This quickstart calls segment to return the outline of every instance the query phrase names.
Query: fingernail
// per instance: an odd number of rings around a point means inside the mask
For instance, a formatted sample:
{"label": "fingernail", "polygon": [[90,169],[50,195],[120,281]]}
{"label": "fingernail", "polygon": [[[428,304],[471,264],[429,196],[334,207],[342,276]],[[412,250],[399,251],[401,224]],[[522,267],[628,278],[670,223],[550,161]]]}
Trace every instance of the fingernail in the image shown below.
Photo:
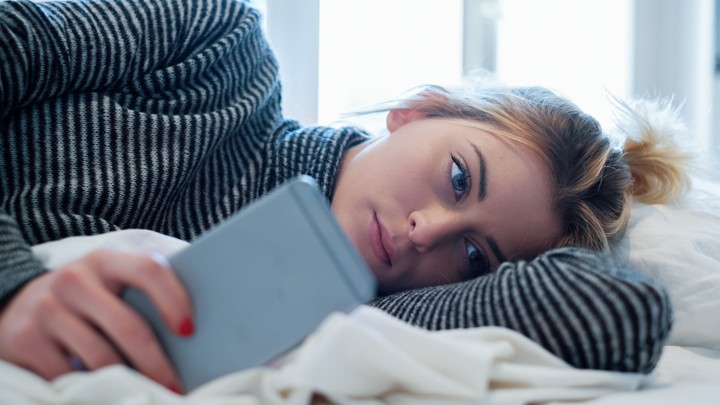
{"label": "fingernail", "polygon": [[167,389],[175,393],[176,394],[181,395],[182,393],[180,389],[176,386],[171,384],[171,385],[166,386]]}
{"label": "fingernail", "polygon": [[194,330],[194,325],[192,319],[188,317],[189,318],[186,318],[181,322],[178,330],[180,335],[184,337],[187,337],[193,334]]}

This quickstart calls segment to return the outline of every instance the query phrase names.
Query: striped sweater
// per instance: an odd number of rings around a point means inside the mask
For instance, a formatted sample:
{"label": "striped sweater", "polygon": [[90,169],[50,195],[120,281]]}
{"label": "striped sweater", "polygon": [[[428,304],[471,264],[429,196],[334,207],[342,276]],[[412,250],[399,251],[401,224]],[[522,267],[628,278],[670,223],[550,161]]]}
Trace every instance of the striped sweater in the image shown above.
{"label": "striped sweater", "polygon": [[[237,0],[107,0],[36,3],[19,0],[0,2],[0,299],[8,300],[23,284],[46,271],[30,250],[31,245],[74,235],[88,235],[129,228],[146,228],[189,241],[281,183],[301,173],[315,177],[327,198],[331,200],[335,176],[344,152],[369,136],[357,128],[304,127],[282,116],[277,63],[262,34],[259,13]],[[656,363],[671,326],[671,307],[666,292],[653,282],[618,267],[605,256],[578,249],[552,250],[531,262],[505,263],[494,274],[466,282],[403,292],[375,300],[372,304],[414,325],[430,329],[464,328],[490,325],[507,327],[522,333],[576,367],[649,373]]]}

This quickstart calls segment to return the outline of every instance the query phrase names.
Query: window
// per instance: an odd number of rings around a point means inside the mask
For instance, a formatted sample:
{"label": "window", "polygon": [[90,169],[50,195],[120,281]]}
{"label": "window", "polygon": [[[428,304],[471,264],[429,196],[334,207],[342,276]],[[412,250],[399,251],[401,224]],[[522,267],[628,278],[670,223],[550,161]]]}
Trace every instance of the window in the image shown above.
{"label": "window", "polygon": [[497,38],[497,75],[500,82],[517,85],[541,85],[556,91],[572,100],[586,112],[595,117],[603,124],[612,122],[613,115],[608,99],[608,92],[625,99],[631,94],[632,60],[632,0],[500,0],[500,7]]}
{"label": "window", "polygon": [[[510,84],[532,84],[546,86],[569,98],[603,122],[611,120],[608,93],[627,98],[631,91],[632,47],[632,0],[301,0],[254,0],[254,3],[267,3],[271,42],[278,52],[286,93],[286,111],[289,116],[313,123],[329,124],[340,121],[359,124],[374,131],[384,126],[384,116],[342,116],[398,97],[411,88],[426,83],[449,85],[460,83],[463,73],[463,47],[464,23],[466,39],[488,48],[480,52],[490,68],[496,67],[499,81]],[[492,24],[491,31],[478,34],[477,27]],[[297,44],[301,36],[315,45]],[[463,20],[464,9],[472,16]],[[477,35],[485,35],[484,42],[477,40]],[[273,29],[273,20],[280,21]]]}
{"label": "window", "polygon": [[320,24],[318,122],[325,124],[332,123],[339,119],[360,124],[375,132],[384,126],[384,114],[373,116],[357,116],[343,119],[342,114],[360,110],[397,98],[410,89],[419,85],[429,83],[445,85],[458,83],[462,76],[462,17],[463,1],[457,0],[320,0]]}

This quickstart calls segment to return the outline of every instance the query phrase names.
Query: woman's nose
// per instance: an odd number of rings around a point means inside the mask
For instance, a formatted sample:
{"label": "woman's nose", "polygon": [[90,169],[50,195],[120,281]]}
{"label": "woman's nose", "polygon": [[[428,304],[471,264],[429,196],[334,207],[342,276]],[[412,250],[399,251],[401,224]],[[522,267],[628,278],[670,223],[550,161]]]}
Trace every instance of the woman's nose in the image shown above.
{"label": "woman's nose", "polygon": [[424,253],[432,249],[447,240],[453,237],[458,231],[461,225],[459,215],[449,210],[438,209],[432,210],[416,211],[410,214],[408,219],[409,223],[409,232],[408,237],[419,253]]}

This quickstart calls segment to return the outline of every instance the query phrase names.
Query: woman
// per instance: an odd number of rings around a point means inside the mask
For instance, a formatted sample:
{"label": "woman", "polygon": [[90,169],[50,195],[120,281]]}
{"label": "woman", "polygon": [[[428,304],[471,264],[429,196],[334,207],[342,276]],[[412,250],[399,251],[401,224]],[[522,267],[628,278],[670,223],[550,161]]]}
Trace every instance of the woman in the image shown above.
{"label": "woman", "polygon": [[[646,372],[653,369],[670,328],[670,303],[662,287],[617,266],[601,254],[578,248],[547,250],[554,247],[577,246],[603,250],[623,233],[631,194],[644,181],[673,173],[671,161],[660,155],[659,172],[635,171],[635,188],[621,150],[613,149],[595,121],[566,101],[543,89],[487,89],[468,95],[430,87],[392,109],[388,115],[389,135],[373,138],[357,128],[305,128],[281,115],[277,64],[262,35],[258,14],[237,0],[115,0],[34,4],[21,0],[0,3],[0,163],[0,298],[0,357],[51,379],[72,370],[71,358],[76,356],[91,370],[126,360],[142,373],[173,389],[179,389],[178,378],[146,324],[117,297],[125,286],[139,287],[151,297],[171,328],[184,337],[193,333],[192,310],[186,291],[168,268],[145,256],[101,250],[49,274],[29,250],[32,245],[73,235],[86,235],[142,227],[190,241],[258,197],[300,173],[315,177],[342,225],[378,278],[383,294],[373,304],[407,321],[431,329],[498,325],[518,330],[576,367]],[[627,157],[654,159],[652,131],[648,143]],[[677,181],[659,199],[671,198]]]}

